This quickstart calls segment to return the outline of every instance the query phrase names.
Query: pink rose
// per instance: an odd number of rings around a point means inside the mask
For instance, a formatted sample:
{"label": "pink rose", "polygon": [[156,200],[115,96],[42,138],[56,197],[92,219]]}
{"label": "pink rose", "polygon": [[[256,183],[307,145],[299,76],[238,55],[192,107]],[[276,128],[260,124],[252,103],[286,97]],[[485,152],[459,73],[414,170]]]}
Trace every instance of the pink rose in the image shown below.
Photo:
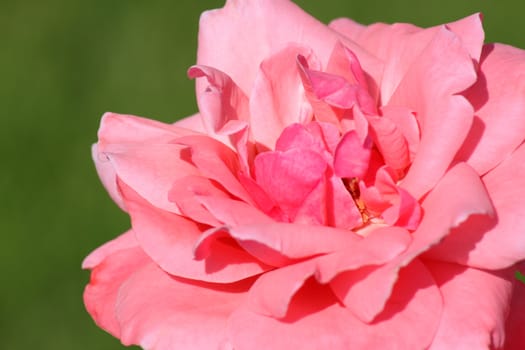
{"label": "pink rose", "polygon": [[99,175],[113,200],[131,216],[132,229],[91,253],[82,266],[93,271],[84,295],[85,305],[97,324],[123,342],[157,350],[178,349],[525,349],[525,285],[514,277],[516,270],[525,271],[525,51],[499,44],[485,44],[480,14],[425,30],[408,24],[362,26],[348,19],[338,19],[325,26],[287,0],[229,0],[223,9],[206,12],[201,16],[197,65],[189,69],[189,77],[196,79],[199,113],[171,125],[131,116],[108,113],[103,117],[93,154]]}

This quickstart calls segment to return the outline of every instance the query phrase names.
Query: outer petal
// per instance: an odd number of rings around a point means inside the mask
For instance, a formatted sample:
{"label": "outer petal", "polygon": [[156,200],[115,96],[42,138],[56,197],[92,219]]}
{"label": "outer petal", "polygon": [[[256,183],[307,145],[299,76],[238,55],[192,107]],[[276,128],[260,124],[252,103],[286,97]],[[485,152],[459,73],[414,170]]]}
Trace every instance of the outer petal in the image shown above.
{"label": "outer petal", "polygon": [[[282,0],[262,1],[229,0],[223,9],[205,12],[201,17],[199,35],[198,64],[213,66],[225,72],[246,92],[251,91],[260,62],[291,42],[311,47],[320,60],[325,67],[334,46],[339,39],[359,57],[365,71],[374,77],[378,77],[379,67],[378,61],[351,42],[301,10],[298,6],[289,1]],[[222,54],[228,51],[228,55]],[[232,61],[231,57],[237,58]]]}
{"label": "outer petal", "polygon": [[[479,268],[494,269],[501,269],[513,265],[517,262],[525,260],[525,207],[523,203],[525,196],[525,145],[523,145],[496,168],[482,178],[496,211],[496,216],[491,219],[479,217],[473,217],[455,230],[438,246],[429,253],[428,257],[457,263]],[[465,195],[462,189],[458,187],[460,195]]]}
{"label": "outer petal", "polygon": [[244,299],[251,282],[249,280],[238,283],[219,286],[200,282],[192,282],[174,277],[167,274],[154,264],[150,263],[138,271],[121,286],[119,293],[119,297],[116,311],[118,320],[121,325],[122,331],[121,340],[125,345],[138,344],[146,349],[159,350],[184,349],[206,350],[211,349],[225,349],[228,344],[226,337],[226,326],[228,317],[232,312]]}
{"label": "outer petal", "polygon": [[181,152],[184,147],[170,143],[179,137],[194,134],[194,132],[171,125],[135,117],[106,113],[103,117],[99,131],[99,141],[96,147],[98,154],[94,156],[100,162],[96,168],[100,169],[103,180],[111,195],[122,205],[120,196],[117,191],[115,181],[117,177],[130,186],[148,201],[158,207],[170,211],[177,212],[176,206],[168,201],[167,194],[173,183],[177,178],[197,173],[195,167],[183,160]]}
{"label": "outer petal", "polygon": [[[329,26],[346,36],[371,53],[385,62],[384,73],[381,86],[381,94],[384,104],[388,101],[395,90],[412,65],[424,49],[430,42],[441,26],[423,29],[410,24],[398,23],[391,25],[379,23],[368,26],[364,26],[346,18],[341,18],[331,22]],[[448,28],[461,39],[461,44],[475,61],[479,60],[484,37],[480,14],[475,14],[447,25]]]}
{"label": "outer petal", "polygon": [[475,168],[479,174],[484,174],[503,160],[522,143],[525,138],[525,87],[525,51],[509,46],[498,44],[484,45],[478,80],[465,94],[476,110],[476,118],[464,145],[456,158],[465,160]]}
{"label": "outer petal", "polygon": [[138,269],[150,261],[149,259],[137,245],[136,241],[132,242],[134,236],[129,232],[95,250],[84,262],[83,267],[92,269],[90,283],[86,286],[83,297],[86,308],[97,324],[114,336],[119,338],[121,334],[121,329],[115,314],[115,306],[117,301],[119,289],[122,283]]}
{"label": "outer petal", "polygon": [[513,288],[512,275],[509,271],[492,273],[457,265],[438,262],[428,262],[426,264],[439,286],[443,299],[444,307],[439,329],[429,350],[468,349],[501,349],[505,341],[505,323],[509,308]]}
{"label": "outer petal", "polygon": [[293,299],[287,316],[280,320],[254,312],[247,306],[241,307],[232,314],[229,326],[230,338],[235,349],[251,349],[256,343],[258,348],[279,350],[300,349],[332,349],[336,350],[357,349],[384,349],[386,343],[390,348],[401,349],[424,349],[429,345],[437,327],[441,310],[441,301],[439,293],[430,275],[421,264],[413,264],[401,273],[399,282],[395,289],[393,297],[379,320],[371,324],[362,323],[343,307],[339,304],[327,288],[319,286],[315,282],[306,284]]}
{"label": "outer petal", "polygon": [[127,211],[123,199],[118,191],[117,184],[117,176],[116,171],[108,156],[100,153],[98,149],[98,145],[94,144],[92,147],[92,157],[99,177],[102,183],[110,196],[113,200],[123,211]]}
{"label": "outer petal", "polygon": [[237,281],[258,274],[269,267],[254,260],[253,257],[229,242],[216,242],[214,248],[215,254],[204,260],[195,260],[193,254],[193,248],[201,233],[201,229],[196,223],[178,215],[153,207],[130,188],[124,184],[119,185],[131,217],[132,225],[138,241],[146,253],[164,270],[174,275],[198,280],[223,283]]}
{"label": "outer petal", "polygon": [[450,165],[468,133],[473,119],[473,108],[465,98],[457,94],[465,90],[475,82],[476,76],[471,58],[458,37],[444,27],[442,27],[410,68],[390,99],[389,104],[405,106],[417,113],[421,131],[421,141],[415,158],[403,182],[402,186],[418,199],[434,186]]}
{"label": "outer petal", "polygon": [[[436,187],[427,197],[422,204],[424,215],[417,230],[412,234],[412,241],[409,247],[403,253],[386,264],[378,267],[368,267],[354,273],[342,274],[330,282],[335,294],[347,305],[352,305],[353,312],[364,320],[370,321],[379,314],[391,294],[392,288],[396,281],[398,272],[415,258],[435,245],[448,235],[451,229],[462,223],[472,215],[486,215],[492,213],[491,204],[478,176],[467,164],[459,164],[448,172]],[[457,193],[460,188],[462,192],[462,196],[451,196],[450,193]],[[361,303],[365,298],[367,303]],[[442,203],[447,203],[446,207]]]}

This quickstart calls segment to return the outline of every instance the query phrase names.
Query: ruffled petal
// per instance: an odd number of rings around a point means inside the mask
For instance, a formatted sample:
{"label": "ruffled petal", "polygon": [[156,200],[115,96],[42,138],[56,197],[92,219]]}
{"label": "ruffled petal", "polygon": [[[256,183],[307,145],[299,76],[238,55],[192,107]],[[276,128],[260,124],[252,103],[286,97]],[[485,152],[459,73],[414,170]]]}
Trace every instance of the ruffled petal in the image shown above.
{"label": "ruffled petal", "polygon": [[83,297],[86,308],[98,326],[102,328],[117,338],[121,337],[121,327],[116,317],[115,310],[119,290],[123,282],[127,280],[135,271],[151,261],[136,244],[123,243],[123,241],[134,237],[130,234],[125,234],[118,239],[99,248],[86,259],[83,267],[91,269],[91,279],[84,291]]}
{"label": "ruffled petal", "polygon": [[466,91],[465,95],[476,109],[474,123],[466,140],[456,159],[466,161],[477,170],[480,175],[484,174],[501,162],[525,140],[525,98],[525,51],[509,46],[498,44],[485,45],[482,54],[478,80],[471,88]]}
{"label": "ruffled petal", "polygon": [[332,349],[336,350],[357,349],[384,349],[386,343],[390,348],[405,349],[424,349],[429,345],[438,326],[441,310],[441,298],[432,278],[424,266],[415,262],[401,272],[399,282],[394,289],[393,296],[380,318],[371,324],[362,323],[350,312],[339,304],[329,289],[309,280],[292,300],[289,311],[283,319],[277,319],[251,310],[248,303],[233,312],[229,324],[229,334],[233,347],[237,349],[251,349],[255,343],[259,348],[280,350],[299,349]]}
{"label": "ruffled petal", "polygon": [[[491,218],[481,217],[474,217],[456,229],[438,246],[429,253],[428,257],[441,260],[453,262],[469,266],[488,269],[500,269],[508,267],[519,261],[525,260],[525,241],[524,237],[525,217],[525,207],[522,202],[525,195],[525,145],[523,145],[496,168],[483,177],[484,184],[496,211],[495,216]],[[458,185],[458,193],[462,196],[467,194],[463,192],[465,188]]]}
{"label": "ruffled petal", "polygon": [[276,141],[284,128],[291,124],[298,123],[304,124],[310,121],[312,117],[312,109],[305,96],[296,62],[298,54],[313,60],[311,51],[307,48],[290,44],[284,49],[265,59],[261,64],[252,89],[249,102],[250,116],[250,129],[256,142],[266,149],[274,149]]}
{"label": "ruffled petal", "polygon": [[[203,13],[200,20],[198,53],[197,58],[198,64],[212,66],[226,73],[246,92],[251,91],[260,63],[272,54],[283,48],[291,42],[310,47],[320,59],[322,66],[326,66],[335,43],[340,40],[358,56],[365,71],[374,78],[379,77],[380,65],[379,61],[348,40],[330,29],[325,25],[309,15],[292,2],[283,0],[261,1],[228,0],[224,8]],[[224,51],[229,54],[223,56]]]}
{"label": "ruffled petal", "polygon": [[167,272],[177,276],[204,281],[227,283],[237,281],[260,273],[269,267],[257,261],[250,255],[231,242],[216,242],[213,248],[215,253],[206,259],[202,260],[195,260],[193,253],[194,246],[201,235],[201,229],[195,222],[176,214],[161,210],[152,206],[148,203],[129,187],[122,183],[119,185],[131,217],[133,230],[141,246],[151,259]]}
{"label": "ruffled petal", "polygon": [[473,109],[469,102],[462,96],[457,94],[466,89],[476,81],[476,73],[470,56],[463,46],[461,40],[451,31],[442,27],[412,64],[406,74],[400,82],[388,104],[404,106],[416,112],[421,131],[421,139],[417,153],[407,174],[403,181],[402,186],[418,199],[432,188],[449,167],[468,133],[473,120]]}
{"label": "ruffled petal", "polygon": [[427,266],[434,277],[443,297],[443,312],[439,329],[429,350],[468,349],[502,349],[505,341],[505,323],[508,312],[513,289],[512,274],[507,271],[493,273],[457,265],[438,262],[426,262]]}

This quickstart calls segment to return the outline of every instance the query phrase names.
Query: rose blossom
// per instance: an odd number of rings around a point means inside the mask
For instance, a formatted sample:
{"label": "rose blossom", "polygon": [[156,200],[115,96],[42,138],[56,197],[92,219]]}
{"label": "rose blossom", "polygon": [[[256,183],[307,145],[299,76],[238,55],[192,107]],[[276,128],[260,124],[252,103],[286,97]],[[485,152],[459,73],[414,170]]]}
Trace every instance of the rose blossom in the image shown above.
{"label": "rose blossom", "polygon": [[513,277],[516,270],[524,271],[525,247],[525,52],[502,44],[485,44],[480,14],[425,30],[408,24],[362,26],[348,19],[338,19],[325,26],[287,0],[230,0],[223,9],[206,12],[201,16],[197,65],[189,68],[189,77],[196,79],[199,113],[171,125],[137,117],[108,113],[103,117],[93,155],[99,175],[112,198],[131,218],[132,229],[94,251],[82,264],[93,273],[83,296],[88,310],[98,325],[128,345],[137,344],[147,349],[525,349],[525,285]]}

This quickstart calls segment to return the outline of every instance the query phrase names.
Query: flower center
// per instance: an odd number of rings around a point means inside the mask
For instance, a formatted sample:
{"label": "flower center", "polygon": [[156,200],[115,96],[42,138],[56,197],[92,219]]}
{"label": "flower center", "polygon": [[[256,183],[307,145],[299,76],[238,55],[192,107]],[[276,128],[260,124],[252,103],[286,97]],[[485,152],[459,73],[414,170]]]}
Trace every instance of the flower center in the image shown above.
{"label": "flower center", "polygon": [[372,217],[369,212],[364,202],[360,197],[359,180],[356,176],[351,178],[342,178],[343,183],[345,187],[351,195],[354,202],[357,208],[360,213],[361,217],[363,223],[362,226],[366,226],[370,221]]}

